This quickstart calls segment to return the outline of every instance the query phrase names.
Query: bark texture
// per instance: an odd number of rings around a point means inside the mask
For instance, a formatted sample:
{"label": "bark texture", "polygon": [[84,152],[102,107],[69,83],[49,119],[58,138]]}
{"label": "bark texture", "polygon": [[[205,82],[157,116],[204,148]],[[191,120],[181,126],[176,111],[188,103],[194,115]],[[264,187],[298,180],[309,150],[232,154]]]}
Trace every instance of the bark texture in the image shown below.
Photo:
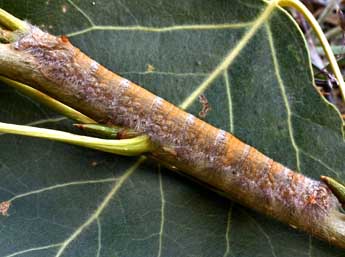
{"label": "bark texture", "polygon": [[313,180],[293,171],[274,161],[228,133],[210,125],[133,83],[111,72],[72,46],[66,37],[55,37],[32,26],[29,32],[14,43],[0,46],[0,74],[30,85],[87,115],[102,124],[114,124],[133,129],[140,133],[147,134],[158,147],[151,155],[172,168],[176,168],[224,193],[229,198],[265,214],[345,248],[345,228],[344,215],[339,212],[340,205],[337,199],[323,182]]}

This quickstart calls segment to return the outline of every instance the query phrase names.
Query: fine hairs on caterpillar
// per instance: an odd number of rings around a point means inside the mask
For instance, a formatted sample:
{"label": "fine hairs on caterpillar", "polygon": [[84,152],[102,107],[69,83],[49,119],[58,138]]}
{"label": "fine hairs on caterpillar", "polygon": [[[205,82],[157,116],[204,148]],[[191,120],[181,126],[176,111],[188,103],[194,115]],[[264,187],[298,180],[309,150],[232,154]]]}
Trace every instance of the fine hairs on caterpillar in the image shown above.
{"label": "fine hairs on caterpillar", "polygon": [[[345,247],[345,234],[341,234],[335,227],[345,227],[344,222],[330,222],[336,214],[338,220],[344,220],[344,215],[339,212],[340,203],[324,182],[313,180],[293,171],[274,161],[229,133],[214,127],[153,94],[132,82],[115,74],[93,60],[72,45],[65,36],[55,37],[31,25],[29,31],[13,43],[1,46],[9,58],[0,63],[0,71],[9,77],[30,85],[42,91],[88,116],[100,123],[117,125],[134,130],[140,134],[147,134],[157,147],[148,155],[170,167],[173,167],[220,191],[229,198],[299,229],[304,230],[316,236],[336,244],[341,247]],[[207,99],[201,98],[205,115],[209,109]],[[15,69],[11,68],[14,59],[16,59]]]}

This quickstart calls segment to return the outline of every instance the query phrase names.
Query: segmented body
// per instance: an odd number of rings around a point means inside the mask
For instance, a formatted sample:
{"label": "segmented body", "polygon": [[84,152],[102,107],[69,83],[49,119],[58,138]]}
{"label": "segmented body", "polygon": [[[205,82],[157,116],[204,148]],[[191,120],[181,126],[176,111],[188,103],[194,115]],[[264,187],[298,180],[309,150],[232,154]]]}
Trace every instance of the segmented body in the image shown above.
{"label": "segmented body", "polygon": [[[31,76],[32,85],[36,86],[45,91],[50,95],[71,106],[101,123],[110,123],[130,128],[150,136],[151,140],[158,146],[156,151],[152,152],[152,156],[171,166],[175,167],[223,192],[232,199],[266,214],[273,216],[287,223],[318,234],[322,228],[317,227],[318,221],[326,217],[328,212],[338,206],[338,201],[324,184],[306,177],[293,171],[274,161],[238,139],[229,133],[212,126],[133,83],[109,71],[71,45],[65,37],[55,37],[43,32],[37,28],[33,27],[31,32],[16,43],[12,45],[13,51],[25,52],[27,56],[26,62],[31,62],[38,67],[38,72]],[[31,81],[26,77],[25,82]]]}

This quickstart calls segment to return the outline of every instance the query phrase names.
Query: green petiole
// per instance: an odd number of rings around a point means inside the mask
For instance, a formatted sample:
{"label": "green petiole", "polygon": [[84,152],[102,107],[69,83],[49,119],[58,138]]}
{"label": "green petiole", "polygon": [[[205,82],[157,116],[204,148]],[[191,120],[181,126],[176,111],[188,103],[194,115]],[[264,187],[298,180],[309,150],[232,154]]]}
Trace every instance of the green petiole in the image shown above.
{"label": "green petiole", "polygon": [[70,107],[41,92],[31,87],[24,84],[7,78],[0,75],[0,81],[4,82],[8,85],[14,88],[20,92],[39,102],[69,118],[77,121],[81,123],[95,123],[97,122],[81,113]]}
{"label": "green petiole", "polygon": [[116,126],[108,126],[96,124],[96,121],[90,118],[70,107],[39,91],[22,83],[0,76],[0,80],[4,82],[22,93],[60,113],[69,118],[85,124],[77,124],[76,126],[84,130],[109,138],[127,138],[127,140],[109,140],[77,135],[60,131],[10,124],[0,123],[0,132],[14,134],[36,137],[49,139],[53,140],[77,145],[99,150],[116,154],[128,156],[137,155],[153,150],[153,145],[147,136],[140,136],[135,131]]}
{"label": "green petiole", "polygon": [[320,26],[316,20],[313,15],[300,1],[296,0],[276,0],[277,5],[284,7],[291,7],[295,9],[301,13],[308,22],[316,34],[324,51],[326,56],[329,61],[329,64],[333,72],[335,77],[338,81],[339,86],[343,100],[345,101],[345,83],[342,74],[338,65],[336,59],[327,39]]}
{"label": "green petiole", "polygon": [[333,193],[338,199],[344,208],[345,206],[345,185],[341,183],[330,177],[324,176],[320,176],[321,180],[326,183],[326,184]]}
{"label": "green petiole", "polygon": [[119,126],[115,126],[113,125],[109,126],[100,124],[74,124],[74,126],[87,132],[96,134],[100,136],[103,136],[107,138],[120,139],[124,139],[133,138],[140,135],[140,134],[135,131],[131,129],[127,129]]}
{"label": "green petiole", "polygon": [[0,8],[0,24],[6,28],[13,31],[17,31],[24,32],[28,31],[29,27],[27,23],[17,18],[4,10]]}
{"label": "green petiole", "polygon": [[102,151],[120,155],[129,156],[134,156],[142,154],[148,152],[153,151],[155,147],[151,141],[148,136],[144,135],[129,139],[117,140],[105,139],[101,139],[92,137],[82,136],[60,131],[48,129],[19,125],[9,124],[0,122],[0,133],[6,133],[27,136],[40,138],[47,139],[81,146]]}

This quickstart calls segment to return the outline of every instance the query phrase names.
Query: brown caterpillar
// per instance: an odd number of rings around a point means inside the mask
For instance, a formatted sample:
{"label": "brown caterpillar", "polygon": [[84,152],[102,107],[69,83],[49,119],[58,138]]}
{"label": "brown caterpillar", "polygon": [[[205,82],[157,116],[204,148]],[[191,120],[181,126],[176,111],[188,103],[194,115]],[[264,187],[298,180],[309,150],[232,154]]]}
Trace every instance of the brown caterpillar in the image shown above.
{"label": "brown caterpillar", "polygon": [[344,224],[328,222],[334,213],[344,220],[344,215],[337,212],[340,205],[337,199],[323,182],[316,181],[295,172],[274,161],[250,146],[242,142],[231,134],[210,125],[135,84],[111,72],[75,48],[65,37],[56,37],[42,31],[36,27],[31,27],[31,31],[14,43],[7,46],[7,51],[20,60],[17,69],[7,68],[8,62],[0,62],[0,70],[8,76],[29,84],[96,120],[129,128],[148,135],[157,146],[156,150],[149,154],[154,158],[160,160],[169,167],[174,167],[220,191],[228,197],[242,204],[324,239],[332,240],[337,237],[336,244],[345,248],[345,235],[338,233],[334,226],[344,226]]}

